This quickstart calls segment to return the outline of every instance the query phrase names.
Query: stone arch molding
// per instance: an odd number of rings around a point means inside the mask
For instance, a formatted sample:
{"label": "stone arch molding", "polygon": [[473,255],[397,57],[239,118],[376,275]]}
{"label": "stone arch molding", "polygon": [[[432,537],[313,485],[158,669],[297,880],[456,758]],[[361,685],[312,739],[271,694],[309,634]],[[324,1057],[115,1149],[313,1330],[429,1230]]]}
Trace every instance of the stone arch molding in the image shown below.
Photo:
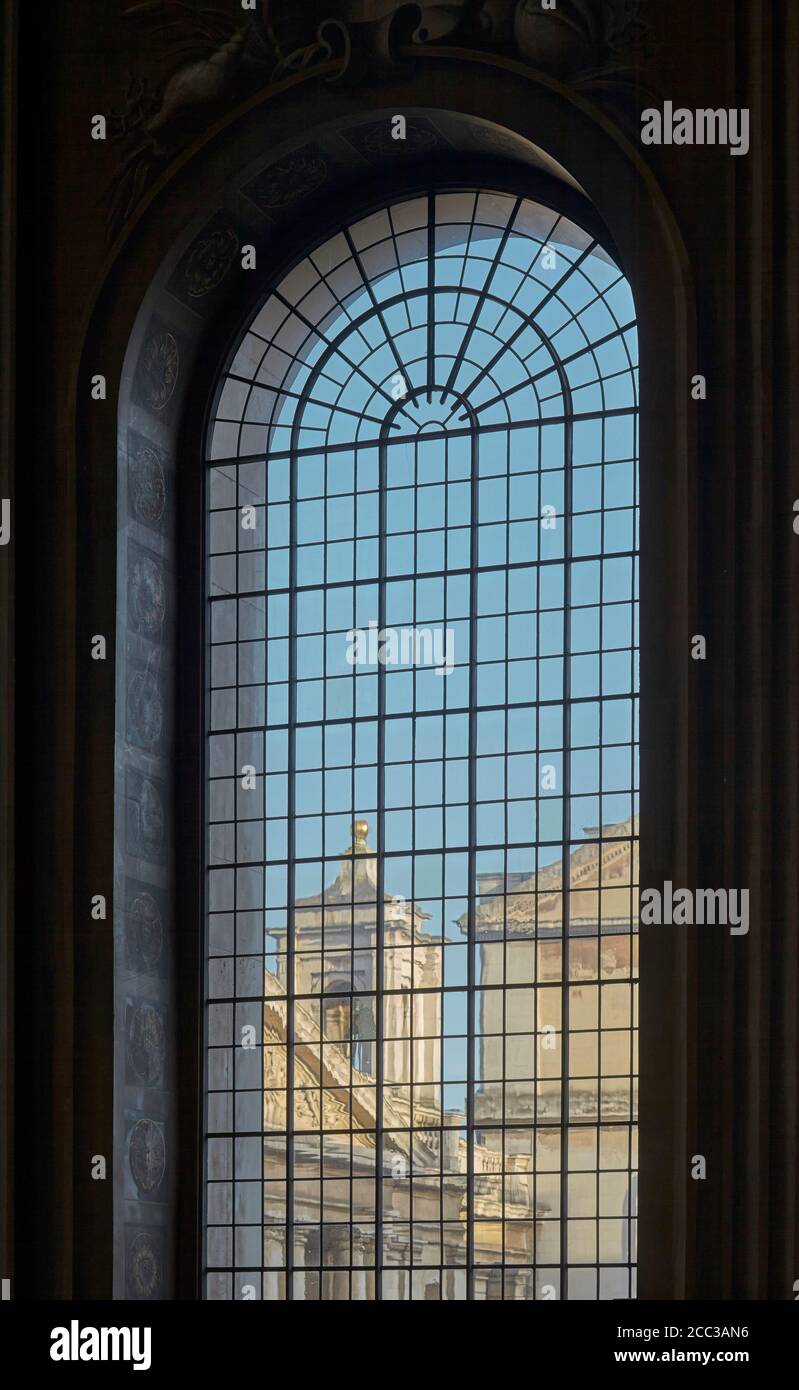
{"label": "stone arch molding", "polygon": [[[341,87],[320,89],[311,130],[300,91],[289,85],[279,102],[255,100],[245,114],[194,150],[150,196],[118,244],[89,327],[83,361],[114,363],[117,343],[128,343],[119,371],[117,423],[89,427],[83,499],[90,527],[116,514],[116,534],[106,547],[109,581],[116,565],[115,750],[113,772],[113,825],[95,835],[83,872],[88,880],[114,864],[114,1090],[110,1102],[114,1141],[113,1282],[115,1296],[145,1300],[195,1294],[198,1281],[184,1239],[194,1220],[192,1169],[201,1146],[185,1093],[198,1083],[197,1064],[184,1035],[199,1023],[185,1009],[187,973],[199,970],[199,897],[184,879],[178,830],[183,796],[174,772],[186,744],[184,701],[176,721],[177,693],[186,675],[179,603],[190,603],[178,524],[185,503],[199,527],[200,439],[210,392],[236,324],[290,257],[291,229],[299,220],[320,219],[331,199],[346,198],[393,162],[396,181],[411,179],[419,161],[451,171],[461,161],[479,161],[481,174],[549,179],[562,198],[578,197],[581,185],[612,236],[636,296],[642,328],[642,546],[672,581],[665,589],[682,596],[690,590],[689,554],[664,540],[656,518],[685,504],[693,464],[682,392],[692,324],[690,287],[679,237],[665,202],[637,152],[599,112],[555,82],[530,78],[515,60],[475,61],[464,84],[464,60],[445,55],[420,68],[418,81],[381,95],[381,109],[353,116],[351,97]],[[666,742],[643,733],[642,762],[663,803],[641,812],[656,841],[676,797],[688,795]],[[669,688],[677,665],[665,622],[661,651],[642,653],[642,688]],[[391,114],[400,108],[407,116],[410,144],[397,152],[384,142]],[[642,873],[660,874],[643,835]],[[676,725],[683,696],[675,691],[664,717]],[[256,249],[256,270],[242,271],[242,247]],[[116,445],[116,477],[104,464]],[[663,966],[676,985],[680,962]],[[197,942],[187,946],[194,910]],[[672,859],[663,876],[680,877]],[[197,574],[197,621],[203,605]],[[200,669],[192,677],[199,705]],[[649,341],[646,323],[659,325]],[[659,1201],[671,1201],[667,1182]]]}

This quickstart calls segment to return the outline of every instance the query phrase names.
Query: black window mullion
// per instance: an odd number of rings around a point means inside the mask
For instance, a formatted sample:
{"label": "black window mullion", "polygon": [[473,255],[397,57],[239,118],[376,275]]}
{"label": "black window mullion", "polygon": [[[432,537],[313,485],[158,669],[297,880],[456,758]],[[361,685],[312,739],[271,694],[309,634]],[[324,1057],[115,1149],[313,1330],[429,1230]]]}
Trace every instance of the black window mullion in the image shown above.
{"label": "black window mullion", "polygon": [[384,662],[380,660],[380,634],[384,632],[386,621],[387,518],[387,496],[388,442],[384,432],[379,451],[378,592],[378,652],[377,773],[376,954],[376,1111],[375,1158],[376,1180],[375,1243],[375,1299],[381,1301],[383,1286],[383,1208],[384,1186],[384,1055],[385,1029],[384,1022],[385,980],[385,856],[386,850],[385,819],[386,711],[386,675]]}
{"label": "black window mullion", "polygon": [[296,802],[295,781],[296,769],[297,661],[297,458],[295,453],[290,462],[289,517],[289,562],[290,568],[288,658],[288,701],[287,832],[287,935],[286,1037],[287,1041],[286,1090],[286,1299],[293,1300],[295,1222],[294,1217],[295,1176],[294,1172],[295,1052],[296,1043],[295,1028],[295,916]]}
{"label": "black window mullion", "polygon": [[[491,372],[504,353],[509,349],[528,328],[539,331],[536,321],[541,312],[556,294],[558,289],[567,281],[579,266],[595,248],[596,242],[591,242],[583,251],[576,262],[570,263],[567,269],[556,283],[547,293],[532,313],[524,315],[522,320],[497,350],[489,361],[476,375],[465,394],[469,396]],[[551,367],[530,378],[523,385],[528,386],[555,368]],[[511,229],[510,222],[498,254],[499,259]],[[571,359],[561,359],[561,366]],[[511,220],[515,219],[518,203]],[[490,280],[486,286],[486,293],[490,285]],[[501,395],[492,399],[504,399]],[[479,313],[480,304],[475,313]]]}
{"label": "black window mullion", "polygon": [[569,1089],[570,1043],[569,1037],[571,972],[570,947],[570,858],[571,824],[570,805],[571,789],[571,611],[572,507],[572,481],[573,438],[571,421],[567,418],[564,431],[564,583],[563,662],[562,845],[561,873],[562,885],[561,919],[563,988],[561,1023],[561,1191],[560,1198],[561,1220],[561,1298],[567,1301],[569,1284],[568,1238],[569,1227],[568,1175],[570,1126]]}
{"label": "black window mullion", "polygon": [[[469,322],[458,349],[446,383],[445,394],[453,392],[454,385],[472,337],[477,327],[482,309],[490,294],[491,286],[496,273],[502,262],[503,254],[512,230],[522,199],[518,196],[501,235],[482,289],[477,294]],[[453,412],[463,401],[460,396],[455,396],[456,404],[453,408]]]}
{"label": "black window mullion", "polygon": [[430,192],[427,199],[427,341],[426,349],[427,353],[426,383],[428,404],[432,403],[435,372],[435,238],[436,228],[435,205],[435,194]]}
{"label": "black window mullion", "polygon": [[[373,450],[379,445],[379,437],[337,443],[320,440],[317,444],[282,450],[268,451],[269,461],[276,462],[289,460],[296,455],[297,459],[316,457],[322,452],[329,454],[353,452],[359,450]],[[481,433],[488,434],[509,430],[516,431],[544,425],[564,424],[567,416],[548,415],[544,417],[504,420],[498,423],[480,423]],[[575,422],[608,419],[635,414],[635,406],[626,406],[577,413],[571,417]],[[264,460],[266,450],[251,454],[209,459],[208,467],[215,469]],[[425,438],[429,443],[444,438],[469,438],[472,426],[459,427],[426,433]],[[418,435],[414,433],[394,435],[391,442],[401,444],[413,443]],[[526,381],[519,386],[508,389],[504,396],[506,400],[531,383]],[[480,410],[486,410],[494,401],[481,403]],[[545,375],[557,372],[555,362]]]}
{"label": "black window mullion", "polygon": [[477,853],[477,674],[479,471],[479,442],[472,412],[471,443],[470,536],[469,679],[468,743],[468,854],[467,911],[468,948],[467,963],[467,1299],[474,1300],[474,1147],[476,1139],[475,1120],[475,988],[477,941]]}

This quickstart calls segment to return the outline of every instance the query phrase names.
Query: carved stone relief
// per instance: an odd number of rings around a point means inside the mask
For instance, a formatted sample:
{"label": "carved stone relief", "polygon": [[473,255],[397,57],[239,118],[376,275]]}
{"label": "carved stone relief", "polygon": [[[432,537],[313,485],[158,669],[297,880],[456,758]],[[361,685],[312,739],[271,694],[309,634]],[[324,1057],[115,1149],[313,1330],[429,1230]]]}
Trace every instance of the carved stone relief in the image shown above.
{"label": "carved stone relief", "polygon": [[163,1234],[159,1229],[138,1229],[129,1226],[126,1230],[126,1296],[131,1299],[144,1301],[155,1300],[161,1296],[164,1284],[164,1257]]}
{"label": "carved stone relief", "polygon": [[167,328],[155,323],[143,346],[136,373],[136,394],[143,405],[156,414],[162,413],[172,399],[177,384],[180,368],[180,349],[175,334]]}
{"label": "carved stone relief", "polygon": [[166,845],[165,841],[166,821],[162,793],[156,782],[140,774],[132,769],[128,769],[126,779],[126,851],[131,857],[162,865],[166,859]]}
{"label": "carved stone relief", "polygon": [[166,1172],[166,1144],[163,1124],[151,1118],[145,1117],[135,1120],[130,1131],[128,1142],[128,1159],[130,1171],[140,1200],[151,1200],[157,1196]]}
{"label": "carved stone relief", "polygon": [[126,735],[127,741],[151,753],[158,748],[164,726],[164,703],[158,673],[151,662],[144,666],[130,662],[127,689],[127,706]]}
{"label": "carved stone relief", "polygon": [[278,213],[319,189],[327,180],[329,173],[329,162],[323,151],[312,145],[308,145],[273,164],[244,188],[245,195],[266,215]]}
{"label": "carved stone relief", "polygon": [[163,459],[159,450],[148,441],[131,432],[128,445],[128,493],[130,514],[137,521],[154,530],[162,531],[166,507],[167,484]]}
{"label": "carved stone relief", "polygon": [[125,925],[126,961],[128,968],[138,973],[161,973],[164,959],[164,909],[158,890],[138,883],[134,880],[128,880],[126,886],[126,918]]}
{"label": "carved stone relief", "polygon": [[[543,9],[539,0],[302,0],[262,0],[258,11],[243,12],[237,0],[225,0],[227,8],[196,9],[180,0],[130,5],[122,14],[134,31],[143,32],[164,59],[174,59],[169,77],[158,85],[145,73],[130,78],[120,107],[109,120],[110,137],[119,149],[119,166],[108,190],[108,225],[111,236],[121,229],[156,176],[187,143],[238,103],[255,94],[276,95],[284,79],[321,80],[357,87],[370,86],[393,67],[410,64],[428,46],[451,45],[478,55],[502,54],[561,80],[598,93],[634,93],[639,81],[635,60],[648,46],[649,29],[643,17],[643,0],[560,0],[555,9]],[[219,232],[197,248],[190,275],[200,294],[233,245]],[[159,367],[172,356],[170,343],[153,344],[154,393],[159,396]],[[314,176],[311,166],[303,171],[304,180]]]}
{"label": "carved stone relief", "polygon": [[166,587],[162,560],[158,556],[132,543],[129,547],[128,564],[128,620],[130,629],[156,641],[160,639],[166,616],[167,606]]}
{"label": "carved stone relief", "polygon": [[159,1087],[163,1082],[166,1053],[166,1033],[163,1013],[160,1007],[147,1001],[132,1000],[127,1004],[126,1016],[128,1079],[129,1083],[150,1087]]}

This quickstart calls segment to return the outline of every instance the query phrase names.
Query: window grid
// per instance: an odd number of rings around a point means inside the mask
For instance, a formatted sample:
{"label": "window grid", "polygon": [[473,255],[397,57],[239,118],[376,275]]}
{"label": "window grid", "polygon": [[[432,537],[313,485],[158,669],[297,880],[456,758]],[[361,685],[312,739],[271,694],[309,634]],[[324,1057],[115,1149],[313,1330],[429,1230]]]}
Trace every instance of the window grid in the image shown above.
{"label": "window grid", "polygon": [[[634,1018],[612,995],[616,954],[604,979],[603,942],[627,940],[620,971],[634,989],[637,645],[612,634],[636,610],[634,325],[626,282],[580,229],[517,197],[430,194],[345,229],[346,259],[329,243],[292,271],[255,319],[273,335],[247,334],[225,382],[210,440],[209,578],[210,582],[208,1060],[206,1296],[284,1298],[629,1297],[634,1256]],[[456,670],[446,679],[419,668],[340,673],[340,649],[347,630],[374,617],[379,626],[456,627]],[[526,315],[508,303],[520,221],[549,228],[529,266],[553,243],[569,263]],[[606,306],[615,327],[560,355],[538,322],[551,304],[565,308],[567,333],[588,308]],[[612,1122],[605,1113],[602,1032],[607,1056],[627,1037],[627,1115]],[[595,1115],[572,1117],[572,1082],[594,1050]],[[565,299],[570,281],[602,264],[609,278],[574,312]],[[328,733],[352,747],[345,809],[327,753]],[[562,809],[559,831],[539,771],[548,757],[559,764]],[[550,1016],[559,1022],[560,1074],[552,1076],[540,1042]],[[627,856],[626,910],[604,877],[614,853]],[[467,792],[439,792],[436,831],[425,786],[458,778],[465,760]],[[627,788],[606,789],[606,756],[628,751]],[[599,458],[574,456],[573,437],[599,424]],[[605,435],[611,421],[633,426],[626,457]],[[348,858],[344,822],[369,816],[372,840],[357,834]],[[246,420],[268,357],[272,396]],[[393,477],[397,450],[412,452],[411,482]],[[595,899],[594,936],[570,905]],[[452,197],[471,212],[459,225],[439,215]],[[407,890],[405,926],[396,927],[395,905],[384,896]],[[596,774],[571,772],[575,757],[595,751]],[[394,401],[387,388],[394,371],[405,372],[406,396]],[[508,927],[517,896],[527,917],[521,936]],[[596,862],[592,889],[579,888],[586,854]],[[368,225],[382,217],[390,235],[369,244]],[[615,896],[614,932],[604,931],[604,898]],[[545,533],[544,496],[554,499],[554,538]],[[443,477],[420,478],[439,447]],[[501,716],[500,753],[491,749],[491,716]],[[402,225],[416,219],[416,243],[402,248]],[[355,946],[366,913],[375,945]],[[241,787],[242,767],[254,767],[255,796]],[[500,776],[498,796],[480,797],[484,779]],[[515,657],[525,615],[534,639]],[[628,653],[627,687],[610,659]],[[455,276],[445,250],[467,247]],[[534,467],[519,467],[522,446],[535,446]],[[341,492],[336,476],[352,465],[351,491]],[[263,1044],[240,1046],[247,1021]],[[400,346],[404,333],[419,338],[414,357]],[[317,1096],[318,1130],[302,1121]],[[248,504],[257,518],[252,532],[239,524]],[[525,946],[534,968],[515,980]],[[607,294],[627,290],[617,318]],[[449,1008],[460,1010],[456,1032],[446,1031]],[[439,915],[440,937],[418,925]],[[463,1052],[452,1083],[446,1057]],[[561,424],[562,467],[551,465]],[[602,369],[597,355],[612,346],[617,356]],[[319,895],[338,886],[335,911]],[[412,807],[398,782],[406,766]],[[518,737],[524,715],[536,737]],[[525,582],[535,595],[517,607]],[[529,1031],[514,1032],[519,1009]],[[346,1103],[347,1129],[334,1128]],[[530,334],[526,359],[514,350]]]}

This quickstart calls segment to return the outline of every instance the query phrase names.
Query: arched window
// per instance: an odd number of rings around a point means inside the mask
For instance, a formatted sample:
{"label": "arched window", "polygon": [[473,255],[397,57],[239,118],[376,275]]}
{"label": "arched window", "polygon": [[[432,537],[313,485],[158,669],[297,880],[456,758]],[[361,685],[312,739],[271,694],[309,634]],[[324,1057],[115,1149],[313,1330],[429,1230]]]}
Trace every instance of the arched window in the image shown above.
{"label": "arched window", "polygon": [[425,192],[378,208],[305,253],[274,287],[239,339],[219,388],[207,441],[208,694],[205,1295],[213,1299],[443,1299],[625,1298],[634,1295],[637,849],[637,388],[635,315],[629,284],[606,249],[570,219],[521,195],[471,190]]}

